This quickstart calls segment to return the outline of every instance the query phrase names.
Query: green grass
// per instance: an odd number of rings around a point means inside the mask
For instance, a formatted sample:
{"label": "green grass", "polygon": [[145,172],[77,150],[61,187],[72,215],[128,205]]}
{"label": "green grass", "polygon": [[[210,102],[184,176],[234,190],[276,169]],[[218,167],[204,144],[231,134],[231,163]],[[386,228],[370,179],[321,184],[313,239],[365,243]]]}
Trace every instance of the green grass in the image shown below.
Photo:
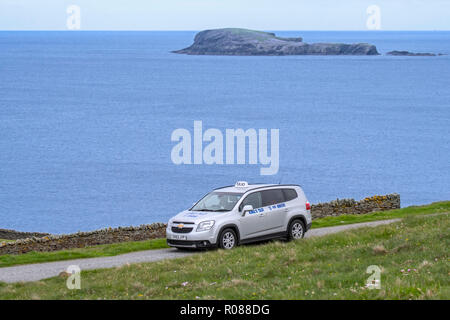
{"label": "green grass", "polygon": [[321,218],[313,220],[312,228],[319,228],[326,227],[349,224],[373,221],[399,218],[403,218],[408,216],[421,215],[450,212],[450,201],[445,201],[443,202],[436,202],[428,205],[418,206],[412,206],[400,209],[376,212],[367,214],[357,215],[344,215]]}
{"label": "green grass", "polygon": [[3,242],[14,242],[15,240],[1,239],[0,238],[0,243]]}
{"label": "green grass", "polygon": [[166,239],[153,239],[153,240],[133,242],[126,242],[113,244],[101,245],[83,248],[50,252],[31,252],[19,255],[0,255],[0,267],[4,267],[16,265],[35,263],[86,258],[112,256],[136,251],[156,249],[167,248]]}
{"label": "green grass", "polygon": [[[92,247],[51,252],[32,252],[20,255],[0,255],[0,268],[17,265],[75,259],[108,256],[112,256],[137,251],[153,249],[168,248],[165,239],[157,239],[155,240],[136,242],[128,242],[106,245],[101,245]],[[395,210],[379,212],[361,215],[344,215],[336,217],[329,217],[317,219],[313,221],[312,228],[316,228],[340,225],[396,218],[402,218],[408,216],[438,213],[446,212],[450,212],[450,201],[445,202],[438,202],[423,206],[413,206]]]}
{"label": "green grass", "polygon": [[[242,246],[230,251],[217,250],[178,259],[123,266],[119,268],[87,271],[81,274],[81,290],[67,290],[64,278],[57,277],[32,283],[0,284],[0,299],[231,299],[450,299],[450,273],[448,250],[450,243],[450,223],[448,213],[434,216],[410,216],[397,223],[370,228],[364,228],[321,237],[289,242],[272,242],[264,245]],[[367,266],[376,265],[381,268],[381,290],[370,290],[365,287]]]}

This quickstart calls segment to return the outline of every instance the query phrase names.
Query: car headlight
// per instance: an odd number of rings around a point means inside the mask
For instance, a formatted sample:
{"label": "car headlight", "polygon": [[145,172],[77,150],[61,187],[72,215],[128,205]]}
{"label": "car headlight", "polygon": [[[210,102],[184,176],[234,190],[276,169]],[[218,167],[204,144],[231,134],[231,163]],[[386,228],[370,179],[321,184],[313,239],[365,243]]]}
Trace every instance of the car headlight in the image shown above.
{"label": "car headlight", "polygon": [[204,221],[199,224],[196,231],[204,231],[209,230],[213,227],[215,222],[214,220],[209,220],[211,221]]}

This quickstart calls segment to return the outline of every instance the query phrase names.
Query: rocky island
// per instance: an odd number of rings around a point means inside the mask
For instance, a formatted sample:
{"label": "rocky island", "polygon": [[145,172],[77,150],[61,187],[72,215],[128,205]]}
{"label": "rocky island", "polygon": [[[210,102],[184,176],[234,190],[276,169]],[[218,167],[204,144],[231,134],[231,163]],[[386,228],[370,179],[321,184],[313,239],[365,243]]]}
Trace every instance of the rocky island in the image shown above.
{"label": "rocky island", "polygon": [[[388,52],[387,55],[396,56],[436,56],[436,54],[432,53],[415,53],[407,51],[399,51],[395,50],[395,51]],[[438,54],[441,55],[443,54]]]}
{"label": "rocky island", "polygon": [[195,36],[194,42],[190,47],[172,52],[176,53],[192,55],[222,55],[245,56],[271,56],[294,55],[379,55],[376,46],[365,43],[350,44],[338,43],[305,43],[301,37],[295,38],[286,38],[278,37],[273,33],[245,29],[233,28],[208,30],[200,32]]}

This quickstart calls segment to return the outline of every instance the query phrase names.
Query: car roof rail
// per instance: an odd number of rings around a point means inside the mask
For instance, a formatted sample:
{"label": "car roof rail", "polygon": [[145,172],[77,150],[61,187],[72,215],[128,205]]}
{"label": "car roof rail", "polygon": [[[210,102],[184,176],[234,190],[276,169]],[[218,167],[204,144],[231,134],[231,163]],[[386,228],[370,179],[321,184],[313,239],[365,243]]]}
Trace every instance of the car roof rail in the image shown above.
{"label": "car roof rail", "polygon": [[234,185],[229,185],[227,186],[219,187],[212,190],[217,190],[226,188],[230,187],[234,187]]}
{"label": "car roof rail", "polygon": [[259,187],[254,188],[246,191],[243,193],[245,194],[249,192],[261,189],[275,187],[298,187],[303,188],[300,185],[296,184],[267,184],[267,185]]}
{"label": "car roof rail", "polygon": [[[250,189],[245,191],[244,194],[248,192],[260,189],[274,187],[298,187],[302,188],[302,186],[298,184],[278,184],[260,183],[253,183],[248,185],[258,185],[260,184],[265,186],[259,186],[261,187],[252,188]],[[226,188],[233,187],[235,186],[233,185],[227,185],[229,186],[225,186],[213,189],[213,191]]]}

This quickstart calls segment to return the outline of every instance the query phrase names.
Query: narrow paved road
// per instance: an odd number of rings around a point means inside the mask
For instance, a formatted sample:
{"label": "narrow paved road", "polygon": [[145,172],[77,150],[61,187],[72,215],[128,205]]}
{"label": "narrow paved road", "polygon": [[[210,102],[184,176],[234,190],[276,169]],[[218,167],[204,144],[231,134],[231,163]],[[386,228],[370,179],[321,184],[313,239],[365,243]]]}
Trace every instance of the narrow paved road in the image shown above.
{"label": "narrow paved road", "polygon": [[[169,249],[164,249],[141,251],[115,256],[61,261],[0,268],[0,281],[5,282],[35,281],[59,275],[62,271],[66,270],[69,265],[77,265],[83,270],[118,267],[122,265],[134,263],[149,262],[167,259],[179,258],[185,256],[195,254],[195,252],[184,252],[171,248]],[[386,220],[362,223],[332,227],[328,227],[310,230],[305,236],[305,238],[321,236],[336,233],[341,231],[363,227],[373,227],[400,221],[400,219]]]}

